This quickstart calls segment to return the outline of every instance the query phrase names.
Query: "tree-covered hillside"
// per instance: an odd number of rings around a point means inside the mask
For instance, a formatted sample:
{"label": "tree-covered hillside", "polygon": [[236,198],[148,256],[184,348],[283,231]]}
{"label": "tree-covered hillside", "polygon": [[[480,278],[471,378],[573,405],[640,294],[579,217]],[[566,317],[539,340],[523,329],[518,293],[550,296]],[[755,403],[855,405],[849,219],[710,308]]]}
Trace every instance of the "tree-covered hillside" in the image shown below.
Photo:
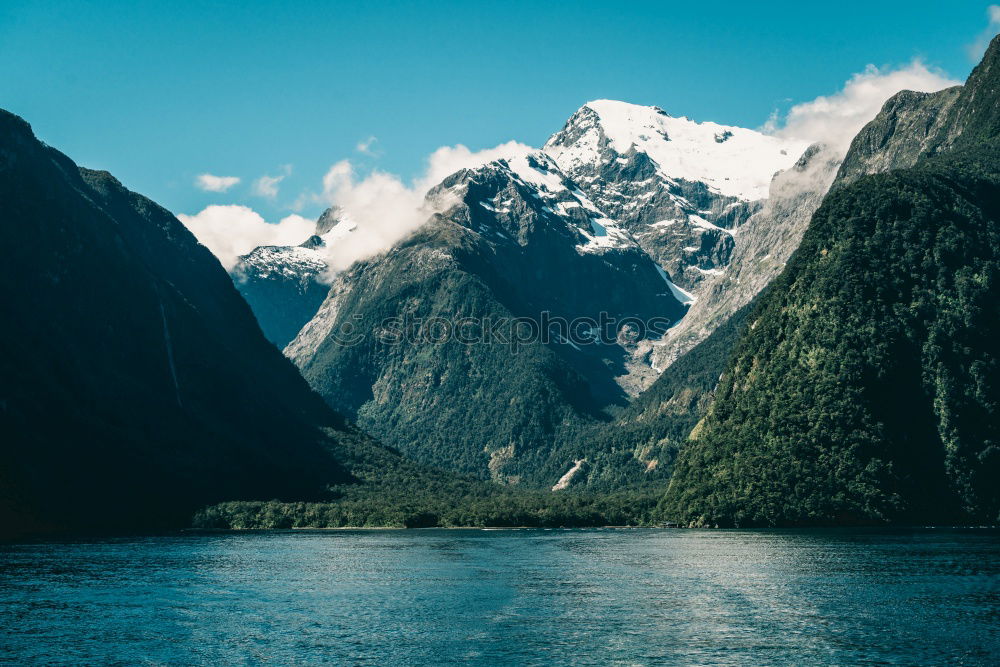
{"label": "tree-covered hillside", "polygon": [[750,317],[749,332],[738,345],[709,414],[692,444],[681,452],[663,507],[666,516],[694,523],[750,525],[894,521],[996,520],[1000,504],[1000,385],[997,374],[1000,361],[1000,150],[988,146],[931,159],[918,167],[865,178],[832,194],[818,211],[795,258]]}
{"label": "tree-covered hillside", "polygon": [[677,453],[711,404],[713,393],[735,344],[744,328],[751,304],[739,310],[705,340],[682,356],[662,373],[650,387],[626,407],[617,412],[611,422],[585,423],[564,436],[553,458],[560,461],[584,460],[579,474],[574,476],[571,488],[594,492],[612,492],[627,489],[664,488],[670,477]]}
{"label": "tree-covered hillside", "polygon": [[[707,415],[681,451],[661,509],[665,517],[699,525],[767,525],[896,522],[997,521],[1000,508],[1000,298],[1000,122],[1000,36],[963,87],[926,97],[901,92],[855,140],[840,181],[814,216],[797,253],[750,314],[746,333],[737,345]],[[916,165],[882,174],[864,175],[876,168]],[[917,141],[911,132],[917,125],[926,131]]]}
{"label": "tree-covered hillside", "polygon": [[[352,284],[337,304],[335,330],[363,334],[355,344],[347,344],[335,335],[326,339],[301,367],[304,375],[330,402],[354,417],[365,430],[385,440],[417,460],[502,481],[517,481],[540,470],[558,428],[584,418],[593,402],[586,381],[553,351],[535,341],[511,347],[496,341],[468,344],[452,338],[438,342],[434,331],[415,325],[413,338],[405,339],[406,322],[460,321],[466,318],[502,323],[516,317],[481,274],[483,263],[476,240],[462,228],[432,224],[395,250],[389,260],[353,266],[332,288],[336,298],[342,281]],[[382,330],[393,319],[400,323],[393,331]],[[511,332],[505,327],[499,333],[509,337]]]}

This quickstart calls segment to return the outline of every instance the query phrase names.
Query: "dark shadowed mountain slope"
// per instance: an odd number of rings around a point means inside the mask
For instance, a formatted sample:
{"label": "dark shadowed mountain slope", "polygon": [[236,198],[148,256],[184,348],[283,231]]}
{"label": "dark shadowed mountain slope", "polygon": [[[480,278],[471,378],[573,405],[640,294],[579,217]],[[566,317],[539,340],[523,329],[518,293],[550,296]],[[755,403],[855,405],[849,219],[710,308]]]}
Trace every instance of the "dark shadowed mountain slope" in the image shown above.
{"label": "dark shadowed mountain slope", "polygon": [[262,335],[251,312],[216,259],[168,211],[126,189],[108,173],[80,169],[65,156],[39,142],[23,119],[0,111],[0,244],[9,251],[0,269],[0,299],[5,311],[0,343],[0,513],[4,530],[128,528],[183,524],[196,507],[222,499],[317,498],[327,484],[350,481],[351,473],[330,452],[347,460],[373,445],[357,434],[310,389],[293,366]]}

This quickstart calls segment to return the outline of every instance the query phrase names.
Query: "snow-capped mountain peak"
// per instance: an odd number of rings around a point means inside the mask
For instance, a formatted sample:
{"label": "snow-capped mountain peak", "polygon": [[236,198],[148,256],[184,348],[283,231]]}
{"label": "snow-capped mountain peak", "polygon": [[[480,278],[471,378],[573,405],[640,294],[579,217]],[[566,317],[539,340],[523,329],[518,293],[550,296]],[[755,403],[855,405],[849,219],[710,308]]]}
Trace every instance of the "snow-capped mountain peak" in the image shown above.
{"label": "snow-capped mountain peak", "polygon": [[322,280],[328,268],[328,250],[358,226],[340,210],[334,207],[325,210],[318,220],[312,235],[298,246],[261,246],[241,257],[232,272],[237,288],[252,307],[267,338],[280,348],[284,347],[316,312],[328,290],[328,285]]}
{"label": "snow-capped mountain peak", "polygon": [[671,116],[657,106],[644,106],[609,100],[595,100],[587,103],[573,115],[562,130],[551,137],[543,149],[565,172],[575,177],[577,169],[615,160],[624,161],[631,152],[643,153],[655,163],[659,174],[665,179],[705,183],[710,190],[725,196],[751,201],[766,198],[771,177],[777,172],[791,167],[807,147],[807,142],[781,139],[744,128]]}

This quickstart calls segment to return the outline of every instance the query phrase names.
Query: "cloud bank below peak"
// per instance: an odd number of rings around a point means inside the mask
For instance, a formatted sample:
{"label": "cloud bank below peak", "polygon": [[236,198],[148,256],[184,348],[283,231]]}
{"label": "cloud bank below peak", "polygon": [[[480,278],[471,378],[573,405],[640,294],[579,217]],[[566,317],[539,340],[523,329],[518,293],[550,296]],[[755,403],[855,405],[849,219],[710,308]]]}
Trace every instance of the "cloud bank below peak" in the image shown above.
{"label": "cloud bank below peak", "polygon": [[[332,273],[342,271],[356,261],[368,258],[386,250],[422,225],[435,213],[448,205],[446,201],[426,202],[426,193],[448,176],[462,169],[481,166],[493,160],[521,155],[534,149],[524,144],[511,141],[484,150],[474,151],[463,145],[443,146],[432,152],[426,160],[423,172],[408,183],[397,175],[376,169],[361,176],[353,162],[347,159],[336,162],[325,172],[319,192],[307,192],[300,198],[299,205],[314,204],[338,207],[342,216],[355,224],[354,230],[328,247],[328,259]],[[193,232],[198,240],[212,251],[227,270],[232,270],[240,256],[261,245],[299,245],[314,232],[315,222],[294,213],[275,223],[269,222],[251,208],[243,205],[212,205],[193,215],[178,214],[178,218]],[[255,187],[255,194],[274,199],[277,183],[264,183],[265,188]]]}
{"label": "cloud bank below peak", "polygon": [[284,217],[276,223],[270,223],[249,207],[240,205],[211,205],[194,215],[177,214],[178,218],[195,236],[200,243],[208,248],[220,261],[228,272],[236,265],[240,255],[248,253],[257,247],[265,245],[299,245],[313,233],[316,222],[295,214]]}
{"label": "cloud bank below peak", "polygon": [[312,197],[325,205],[338,207],[344,216],[356,225],[355,231],[339,240],[329,250],[330,269],[335,272],[346,268],[356,261],[373,256],[385,250],[417,229],[435,213],[448,206],[447,201],[426,201],[426,193],[448,176],[462,169],[476,168],[497,159],[511,157],[534,150],[527,145],[512,141],[488,149],[474,151],[462,145],[440,147],[428,156],[423,173],[407,184],[399,176],[375,169],[360,179],[351,160],[342,160],[332,165],[323,178],[323,191]]}
{"label": "cloud bank below peak", "polygon": [[846,81],[842,89],[833,94],[820,96],[810,101],[794,105],[782,118],[776,112],[763,128],[765,132],[785,138],[792,138],[824,143],[841,154],[845,153],[852,140],[863,127],[876,116],[887,100],[902,90],[932,92],[962,84],[943,73],[929,68],[917,59],[905,66],[897,68],[881,68],[871,65]]}

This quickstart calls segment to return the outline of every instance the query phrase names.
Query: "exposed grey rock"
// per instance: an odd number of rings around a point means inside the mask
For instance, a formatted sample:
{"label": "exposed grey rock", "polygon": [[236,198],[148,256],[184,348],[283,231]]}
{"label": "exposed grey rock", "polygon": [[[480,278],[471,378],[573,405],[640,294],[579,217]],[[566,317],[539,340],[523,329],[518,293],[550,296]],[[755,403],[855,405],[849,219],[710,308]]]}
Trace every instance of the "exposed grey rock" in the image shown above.
{"label": "exposed grey rock", "polygon": [[678,325],[670,330],[661,344],[653,345],[649,354],[652,365],[659,370],[665,369],[679,357],[705,339],[732,315],[752,300],[784,267],[791,254],[796,250],[812,215],[819,206],[834,179],[841,160],[834,151],[820,145],[812,145],[792,168],[776,175],[771,184],[770,197],[756,213],[740,228],[727,266],[704,282],[700,290],[698,299]]}
{"label": "exposed grey rock", "polygon": [[[727,265],[734,247],[733,233],[759,206],[759,202],[749,202],[715,193],[703,183],[677,178],[671,179],[658,172],[656,163],[645,153],[632,148],[621,154],[613,150],[596,111],[585,105],[569,120],[564,128],[549,139],[544,150],[558,161],[563,151],[591,134],[597,134],[598,151],[595,159],[580,164],[562,165],[568,176],[611,218],[617,221],[632,234],[643,249],[670,274],[676,284],[696,294],[698,286],[711,272]],[[733,135],[723,131],[715,139],[721,143]]]}
{"label": "exposed grey rock", "polygon": [[949,113],[959,98],[962,87],[957,86],[933,93],[902,91],[888,100],[876,118],[864,127],[854,139],[838,174],[838,181],[846,183],[854,180],[860,176],[913,166],[922,155],[933,150],[943,141],[952,140],[941,135],[950,133],[946,129]]}

